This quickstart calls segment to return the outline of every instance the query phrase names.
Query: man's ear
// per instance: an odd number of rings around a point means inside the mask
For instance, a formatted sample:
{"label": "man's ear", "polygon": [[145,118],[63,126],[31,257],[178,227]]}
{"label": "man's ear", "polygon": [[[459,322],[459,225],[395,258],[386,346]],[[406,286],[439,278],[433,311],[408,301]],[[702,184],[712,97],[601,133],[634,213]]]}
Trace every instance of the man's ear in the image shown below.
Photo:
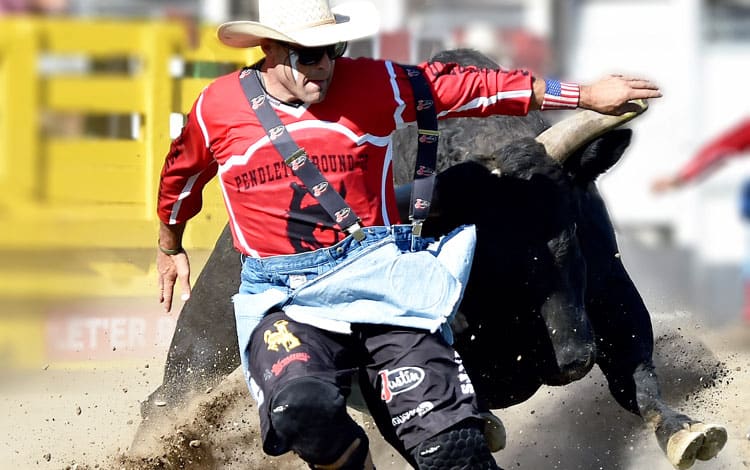
{"label": "man's ear", "polygon": [[274,41],[267,38],[261,38],[260,43],[260,47],[264,55],[267,57],[270,55],[274,46]]}

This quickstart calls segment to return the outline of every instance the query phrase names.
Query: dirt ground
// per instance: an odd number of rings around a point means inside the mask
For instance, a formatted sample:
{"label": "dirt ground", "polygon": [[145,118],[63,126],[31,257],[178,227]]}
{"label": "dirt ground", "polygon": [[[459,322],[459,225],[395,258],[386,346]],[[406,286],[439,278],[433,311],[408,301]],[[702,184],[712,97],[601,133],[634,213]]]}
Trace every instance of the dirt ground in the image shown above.
{"label": "dirt ground", "polygon": [[[243,468],[272,469],[305,468],[292,458],[269,459],[258,450],[255,410],[245,389],[207,390],[198,408],[186,408],[166,427],[155,432],[149,442],[139,444],[138,453],[130,447],[140,422],[139,403],[160,383],[163,363],[157,356],[151,361],[137,361],[112,367],[80,368],[45,368],[23,373],[5,372],[0,385],[0,469],[133,469],[168,468],[215,469]],[[505,469],[574,469],[671,470],[651,431],[637,418],[621,410],[612,400],[601,375],[596,368],[583,380],[562,388],[542,388],[527,403],[495,413],[503,419],[508,433],[508,447],[494,456]],[[710,331],[686,315],[659,316],[653,321],[657,332],[657,365],[666,398],[673,405],[697,419],[726,425],[730,440],[716,459],[696,463],[695,470],[739,470],[750,466],[750,327],[740,323]],[[379,439],[366,419],[357,414],[371,434],[377,469],[401,469],[410,468]]]}

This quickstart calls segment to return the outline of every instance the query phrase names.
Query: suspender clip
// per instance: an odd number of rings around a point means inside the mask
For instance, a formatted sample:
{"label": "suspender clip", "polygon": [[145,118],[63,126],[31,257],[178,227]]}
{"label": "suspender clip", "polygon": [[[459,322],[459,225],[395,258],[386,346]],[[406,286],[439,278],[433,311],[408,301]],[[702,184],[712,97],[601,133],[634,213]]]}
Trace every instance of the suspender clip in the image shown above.
{"label": "suspender clip", "polygon": [[364,240],[366,236],[359,222],[358,221],[344,229],[350,234],[351,234],[356,241],[360,242]]}
{"label": "suspender clip", "polygon": [[412,236],[415,237],[421,237],[422,235],[423,220],[419,219],[417,220],[413,220],[412,225]]}
{"label": "suspender clip", "polygon": [[421,244],[420,240],[422,233],[423,219],[412,219],[412,224],[411,251],[416,251],[421,249]]}

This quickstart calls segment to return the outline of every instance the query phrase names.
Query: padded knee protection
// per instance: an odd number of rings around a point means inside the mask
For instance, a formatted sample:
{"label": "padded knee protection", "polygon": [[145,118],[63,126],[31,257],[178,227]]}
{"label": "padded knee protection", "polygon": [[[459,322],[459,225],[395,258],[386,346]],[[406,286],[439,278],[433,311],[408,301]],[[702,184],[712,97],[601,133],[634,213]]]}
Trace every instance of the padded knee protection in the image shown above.
{"label": "padded knee protection", "polygon": [[313,377],[304,377],[289,382],[273,397],[270,409],[272,427],[278,439],[308,463],[324,465],[336,462],[347,450],[356,438],[360,438],[360,445],[339,468],[345,470],[362,469],[368,452],[369,442],[364,430],[356,424],[347,412],[345,399],[336,386]]}
{"label": "padded knee protection", "polygon": [[440,470],[444,469],[479,470],[500,470],[489,449],[479,422],[465,421],[417,445],[410,452],[419,470]]}

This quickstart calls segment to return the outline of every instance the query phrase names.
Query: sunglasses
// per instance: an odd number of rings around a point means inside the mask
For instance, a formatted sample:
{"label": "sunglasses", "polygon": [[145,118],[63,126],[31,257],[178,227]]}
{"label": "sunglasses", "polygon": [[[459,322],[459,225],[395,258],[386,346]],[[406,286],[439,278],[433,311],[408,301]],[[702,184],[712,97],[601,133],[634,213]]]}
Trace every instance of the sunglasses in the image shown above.
{"label": "sunglasses", "polygon": [[340,42],[332,45],[316,47],[301,47],[292,45],[288,43],[282,43],[292,52],[297,56],[298,63],[305,66],[309,66],[317,64],[322,60],[324,54],[328,55],[329,59],[334,60],[343,56],[347,48],[348,44],[347,42]]}

